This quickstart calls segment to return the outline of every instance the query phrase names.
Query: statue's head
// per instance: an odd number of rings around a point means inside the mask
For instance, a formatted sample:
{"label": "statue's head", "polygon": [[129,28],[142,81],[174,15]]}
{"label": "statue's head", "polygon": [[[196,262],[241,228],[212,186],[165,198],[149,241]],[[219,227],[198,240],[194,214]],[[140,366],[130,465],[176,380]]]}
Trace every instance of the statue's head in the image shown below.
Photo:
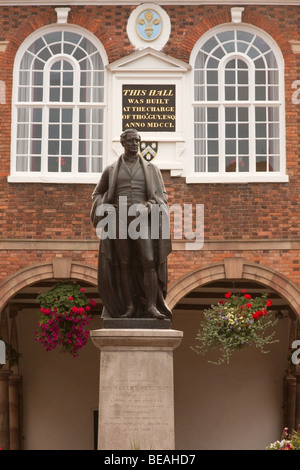
{"label": "statue's head", "polygon": [[120,140],[121,143],[124,147],[124,142],[126,142],[130,137],[130,139],[134,138],[140,141],[141,141],[141,138],[139,134],[136,129],[133,128],[125,130],[122,134],[121,133]]}

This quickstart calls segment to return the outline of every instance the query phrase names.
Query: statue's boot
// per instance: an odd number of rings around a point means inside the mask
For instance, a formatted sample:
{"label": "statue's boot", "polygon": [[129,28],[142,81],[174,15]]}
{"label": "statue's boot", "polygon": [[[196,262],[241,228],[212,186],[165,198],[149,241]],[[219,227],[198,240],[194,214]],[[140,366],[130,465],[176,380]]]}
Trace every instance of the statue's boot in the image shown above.
{"label": "statue's boot", "polygon": [[130,271],[127,267],[122,269],[121,270],[121,279],[123,296],[127,306],[125,314],[122,315],[122,318],[133,318],[135,315],[135,311],[132,300],[131,295],[131,291],[129,283],[130,283]]}
{"label": "statue's boot", "polygon": [[150,307],[149,307],[147,311],[150,315],[152,317],[158,319],[164,319],[165,317],[165,315],[159,312],[157,308],[154,306]]}
{"label": "statue's boot", "polygon": [[159,312],[156,306],[157,294],[157,275],[154,269],[144,274],[144,280],[145,294],[147,302],[147,313],[152,317],[158,319],[164,319],[165,315]]}
{"label": "statue's boot", "polygon": [[128,307],[127,305],[127,309],[125,313],[125,314],[122,315],[122,318],[133,318],[135,313],[135,311],[133,305],[129,305]]}

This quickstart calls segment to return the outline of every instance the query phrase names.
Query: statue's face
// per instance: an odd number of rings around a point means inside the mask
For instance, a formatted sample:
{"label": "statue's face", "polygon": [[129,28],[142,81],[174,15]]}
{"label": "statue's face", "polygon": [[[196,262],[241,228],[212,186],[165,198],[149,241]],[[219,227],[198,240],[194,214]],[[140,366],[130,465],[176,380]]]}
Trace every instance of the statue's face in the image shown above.
{"label": "statue's face", "polygon": [[125,153],[132,155],[136,155],[137,154],[139,149],[140,139],[139,135],[136,133],[128,133],[127,136],[126,140],[123,141],[123,145],[125,150]]}

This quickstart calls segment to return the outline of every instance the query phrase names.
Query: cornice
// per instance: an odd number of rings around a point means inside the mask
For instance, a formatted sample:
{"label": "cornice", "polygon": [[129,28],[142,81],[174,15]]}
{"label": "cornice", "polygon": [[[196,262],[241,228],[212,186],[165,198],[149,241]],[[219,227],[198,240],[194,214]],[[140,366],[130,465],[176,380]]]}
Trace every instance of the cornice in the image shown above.
{"label": "cornice", "polygon": [[[99,239],[86,239],[82,240],[58,239],[2,239],[0,242],[0,251],[79,251],[98,251],[99,243]],[[204,240],[204,243],[200,249],[203,251],[258,251],[264,250],[269,251],[291,250],[300,251],[300,239],[236,239],[230,240]],[[172,240],[172,247],[173,251],[180,251],[193,250],[193,241],[179,240]]]}
{"label": "cornice", "polygon": [[[41,6],[45,5],[58,7],[60,6],[69,7],[78,5],[91,6],[110,6],[115,5],[122,6],[129,5],[133,6],[142,4],[140,0],[124,0],[120,1],[114,0],[74,0],[67,2],[64,0],[57,0],[53,1],[45,0],[39,0],[39,3],[35,0],[1,0],[1,6]],[[300,6],[300,0],[250,0],[246,2],[241,2],[241,0],[185,0],[184,5],[227,5],[232,6],[236,5],[240,6],[242,4],[243,6],[252,5],[264,6],[268,5],[289,6]],[[182,5],[182,0],[152,0],[151,4],[157,4],[161,6],[168,5]]]}

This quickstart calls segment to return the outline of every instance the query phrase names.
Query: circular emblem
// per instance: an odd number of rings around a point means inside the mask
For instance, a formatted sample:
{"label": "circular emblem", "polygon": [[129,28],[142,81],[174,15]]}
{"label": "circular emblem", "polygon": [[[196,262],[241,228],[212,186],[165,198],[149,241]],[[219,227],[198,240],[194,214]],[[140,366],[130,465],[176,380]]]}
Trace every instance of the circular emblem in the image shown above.
{"label": "circular emblem", "polygon": [[153,41],[159,37],[162,31],[162,20],[160,15],[156,11],[152,9],[144,10],[138,15],[136,22],[136,27],[138,35],[145,41]]}

